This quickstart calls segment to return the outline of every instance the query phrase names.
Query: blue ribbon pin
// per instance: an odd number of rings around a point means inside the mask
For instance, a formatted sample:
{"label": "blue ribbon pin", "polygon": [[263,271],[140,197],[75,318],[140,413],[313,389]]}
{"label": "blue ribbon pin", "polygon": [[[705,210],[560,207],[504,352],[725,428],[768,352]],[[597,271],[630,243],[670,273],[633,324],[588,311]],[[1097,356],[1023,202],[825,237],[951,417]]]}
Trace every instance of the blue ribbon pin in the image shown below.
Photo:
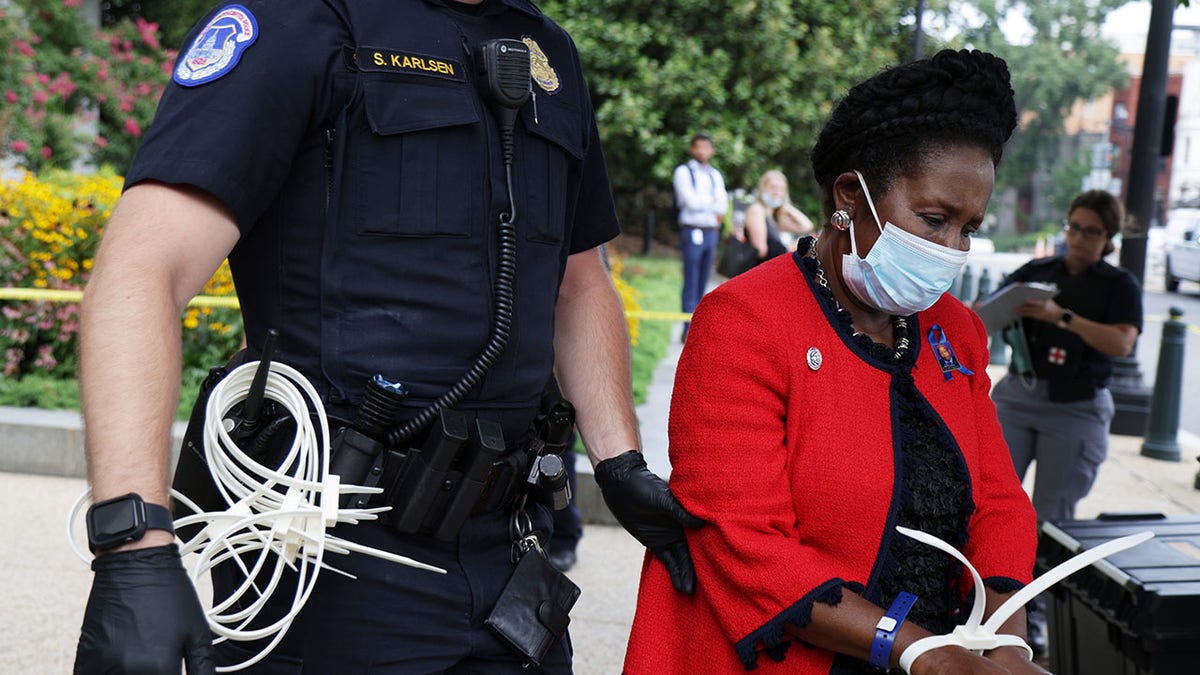
{"label": "blue ribbon pin", "polygon": [[964,366],[958,359],[943,329],[937,324],[933,324],[929,330],[927,338],[933,353],[944,375],[946,381],[951,380],[954,371],[958,371],[966,375],[974,375],[973,371]]}

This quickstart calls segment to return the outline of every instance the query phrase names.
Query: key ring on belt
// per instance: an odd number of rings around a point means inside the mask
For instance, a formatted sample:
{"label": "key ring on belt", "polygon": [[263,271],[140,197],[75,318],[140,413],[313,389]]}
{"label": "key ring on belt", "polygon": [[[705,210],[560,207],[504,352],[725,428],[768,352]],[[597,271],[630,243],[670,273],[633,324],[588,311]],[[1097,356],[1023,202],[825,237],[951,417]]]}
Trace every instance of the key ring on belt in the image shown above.
{"label": "key ring on belt", "polygon": [[541,555],[545,556],[538,534],[534,531],[532,521],[525,509],[526,496],[522,496],[518,502],[509,521],[509,533],[513,543],[510,558],[511,562],[515,564],[526,554],[531,550],[535,550]]}

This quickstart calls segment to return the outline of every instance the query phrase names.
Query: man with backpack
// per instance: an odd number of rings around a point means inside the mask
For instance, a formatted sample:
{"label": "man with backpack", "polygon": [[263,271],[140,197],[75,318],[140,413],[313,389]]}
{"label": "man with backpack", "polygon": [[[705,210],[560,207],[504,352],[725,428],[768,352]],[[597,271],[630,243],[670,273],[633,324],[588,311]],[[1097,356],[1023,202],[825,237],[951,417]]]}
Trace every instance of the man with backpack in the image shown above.
{"label": "man with backpack", "polygon": [[[715,152],[712,140],[708,135],[697,133],[691,140],[689,152],[693,158],[675,168],[673,179],[675,197],[678,213],[680,248],[682,254],[684,278],[681,302],[681,311],[689,313],[695,309],[704,293],[714,261],[721,227],[728,207],[728,198],[722,176],[709,162]],[[685,323],[681,339],[685,340],[689,324]]]}

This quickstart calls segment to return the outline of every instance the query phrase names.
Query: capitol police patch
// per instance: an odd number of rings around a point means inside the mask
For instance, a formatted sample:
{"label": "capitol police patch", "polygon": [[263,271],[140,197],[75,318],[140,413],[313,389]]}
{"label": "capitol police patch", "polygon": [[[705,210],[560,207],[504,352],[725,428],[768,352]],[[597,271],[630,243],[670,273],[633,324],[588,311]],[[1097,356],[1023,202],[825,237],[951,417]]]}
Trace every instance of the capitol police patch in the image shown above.
{"label": "capitol police patch", "polygon": [[205,25],[186,52],[180,56],[173,75],[174,81],[182,86],[193,87],[215,80],[232,71],[239,61],[243,52],[257,39],[259,32],[257,21],[251,12],[241,5],[233,4],[222,9]]}

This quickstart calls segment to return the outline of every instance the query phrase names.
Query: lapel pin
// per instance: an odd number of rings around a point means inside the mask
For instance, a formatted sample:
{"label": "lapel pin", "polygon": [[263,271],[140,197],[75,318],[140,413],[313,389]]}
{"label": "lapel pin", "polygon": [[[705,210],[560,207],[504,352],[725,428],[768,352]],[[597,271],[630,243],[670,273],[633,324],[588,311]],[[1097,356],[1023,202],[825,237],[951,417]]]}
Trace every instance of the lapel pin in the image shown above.
{"label": "lapel pin", "polygon": [[807,352],[806,358],[807,364],[811,370],[816,371],[822,366],[822,353],[815,347],[810,347]]}

